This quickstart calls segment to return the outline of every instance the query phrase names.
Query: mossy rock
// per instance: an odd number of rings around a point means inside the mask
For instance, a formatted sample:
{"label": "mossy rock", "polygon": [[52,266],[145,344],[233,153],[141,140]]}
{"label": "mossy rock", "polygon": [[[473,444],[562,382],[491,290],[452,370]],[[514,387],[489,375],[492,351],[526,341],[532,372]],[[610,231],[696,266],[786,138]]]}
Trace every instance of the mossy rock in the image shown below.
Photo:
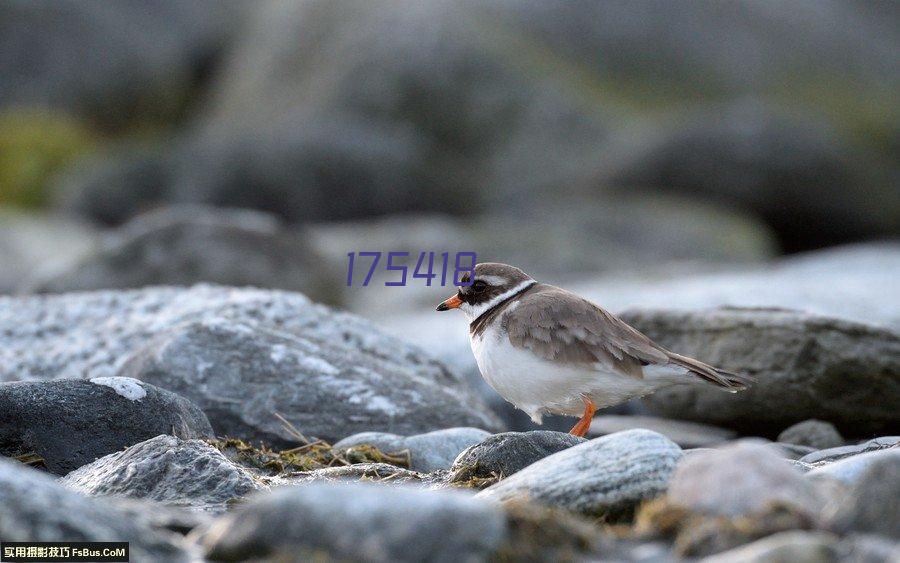
{"label": "mossy rock", "polygon": [[97,139],[84,123],[61,113],[37,109],[8,109],[0,113],[0,205],[33,208],[43,206],[48,198],[48,187],[53,177],[77,157],[92,150],[97,145]]}

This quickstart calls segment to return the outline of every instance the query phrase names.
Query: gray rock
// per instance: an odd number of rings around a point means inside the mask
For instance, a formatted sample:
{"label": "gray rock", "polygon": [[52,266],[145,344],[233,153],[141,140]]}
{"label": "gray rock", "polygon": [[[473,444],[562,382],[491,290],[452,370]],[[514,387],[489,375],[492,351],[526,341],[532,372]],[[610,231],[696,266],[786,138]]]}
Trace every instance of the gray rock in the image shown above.
{"label": "gray rock", "polygon": [[682,453],[678,446],[660,434],[645,430],[629,430],[591,440],[549,456],[535,463],[478,493],[476,497],[499,501],[527,498],[539,503],[591,515],[605,514],[614,517],[631,512],[638,503],[657,496],[665,491],[670,477]]}
{"label": "gray rock", "polygon": [[896,499],[900,498],[900,450],[893,449],[885,452],[871,453],[835,463],[834,465],[844,464],[860,458],[866,458],[861,474],[855,479],[830,520],[830,527],[842,533],[855,532],[876,534],[900,540],[900,513],[896,505]]}
{"label": "gray rock", "polygon": [[[266,4],[253,12],[243,35],[216,82],[219,89],[186,147],[172,148],[173,176],[167,189],[176,200],[258,208],[280,213],[290,221],[357,218],[399,211],[445,211],[464,198],[475,211],[489,200],[504,201],[511,192],[553,181],[565,186],[596,160],[596,146],[605,136],[604,120],[580,101],[579,96],[545,78],[534,80],[534,75],[485,46],[495,33],[469,25],[471,18],[481,18],[485,7],[427,2],[400,13],[387,1],[356,2],[314,7],[303,4]],[[320,33],[335,39],[326,46],[317,42]],[[308,57],[319,59],[322,64],[303,64]],[[539,152],[544,156],[539,166],[533,157]],[[284,72],[269,73],[266,69],[279,68]]]}
{"label": "gray rock", "polygon": [[13,293],[19,290],[26,280],[37,272],[48,273],[64,269],[91,251],[96,243],[96,234],[92,228],[80,222],[49,215],[19,213],[0,209],[0,293]]}
{"label": "gray rock", "polygon": [[686,456],[679,464],[669,484],[666,498],[669,504],[687,509],[692,512],[714,516],[719,515],[732,517],[759,514],[777,504],[787,506],[809,516],[817,514],[821,504],[814,487],[801,472],[779,457],[764,442],[752,440],[741,440],[713,450],[705,450]]}
{"label": "gray rock", "polygon": [[305,242],[302,232],[285,228],[276,217],[261,212],[232,209],[217,209],[199,206],[181,206],[155,211],[139,216],[118,229],[107,232],[99,248],[66,270],[33,282],[28,289],[32,291],[50,293],[120,288],[136,288],[155,285],[192,285],[200,281],[233,286],[251,286],[299,291],[316,298],[334,297],[336,291],[323,281],[328,278],[318,259]]}
{"label": "gray rock", "polygon": [[228,501],[241,498],[254,491],[264,487],[244,469],[234,464],[213,447],[199,440],[184,441],[176,437],[161,435],[99,459],[68,474],[60,480],[61,485],[90,496],[112,495],[147,499],[167,504],[223,509]]}
{"label": "gray rock", "polygon": [[87,541],[96,542],[129,541],[131,559],[137,561],[161,561],[184,562],[196,560],[197,554],[191,552],[176,534],[157,530],[138,519],[131,518],[128,512],[117,508],[113,502],[85,497],[58,484],[51,476],[0,457],[0,535],[5,541],[32,542]]}
{"label": "gray rock", "polygon": [[804,463],[815,464],[838,461],[838,460],[864,453],[878,451],[900,445],[900,436],[883,436],[866,441],[859,444],[830,448],[810,453],[799,459]]}
{"label": "gray rock", "polygon": [[696,312],[664,310],[631,310],[621,315],[624,320],[670,350],[699,359],[722,368],[756,377],[759,382],[740,394],[723,393],[712,386],[679,386],[661,390],[644,401],[650,410],[663,416],[720,425],[757,435],[773,434],[791,424],[816,417],[830,420],[847,433],[860,434],[876,432],[896,424],[896,405],[900,403],[900,336],[891,330],[788,310],[723,308]]}
{"label": "gray rock", "polygon": [[837,538],[830,534],[822,532],[810,532],[797,530],[780,532],[748,544],[708,557],[701,559],[702,563],[769,563],[773,562],[796,563],[818,563],[831,562],[838,563],[836,548]]}
{"label": "gray rock", "polygon": [[180,396],[149,384],[126,378],[96,378],[89,381],[0,382],[0,455],[38,453],[49,472],[63,475],[98,458],[161,434],[172,434],[187,439],[212,436],[212,430],[206,416],[195,404]]}
{"label": "gray rock", "polygon": [[370,484],[310,484],[302,487],[286,487],[269,494],[258,495],[214,523],[201,540],[209,559],[276,559],[280,557],[301,558],[317,553],[330,559],[378,561],[480,561],[499,547],[505,536],[506,524],[502,510],[456,491],[426,491],[399,487],[385,488]]}
{"label": "gray rock", "polygon": [[817,463],[815,468],[806,475],[812,479],[824,478],[831,478],[848,485],[856,484],[873,465],[885,463],[900,463],[900,448],[891,448],[882,450],[868,452],[853,456],[847,457],[831,463]]}
{"label": "gray rock", "polygon": [[474,477],[481,478],[505,478],[536,462],[556,453],[582,443],[586,440],[566,433],[550,431],[530,431],[526,432],[511,432],[496,434],[487,438],[481,442],[468,448],[457,457],[451,468],[452,482],[464,482]]}
{"label": "gray rock", "polygon": [[[0,8],[0,52],[5,53],[0,62],[0,75],[4,75],[4,86],[0,91],[0,107],[20,106],[53,108],[65,112],[92,118],[107,126],[121,126],[132,120],[159,121],[177,119],[203,70],[226,44],[239,15],[235,3],[204,0],[194,3],[163,1],[155,3],[152,10],[133,3],[93,4],[19,1],[5,2]],[[69,57],[74,44],[79,47],[80,57]]]}
{"label": "gray rock", "polygon": [[746,210],[764,219],[778,234],[782,247],[789,251],[804,250],[867,238],[893,236],[900,221],[900,193],[892,187],[897,179],[896,173],[861,148],[849,145],[825,122],[788,115],[757,99],[740,99],[726,104],[703,107],[687,116],[682,110],[677,126],[641,136],[629,136],[627,147],[611,146],[607,150],[621,156],[602,178],[601,185],[645,186],[688,194]]}
{"label": "gray rock", "polygon": [[[391,432],[414,433],[455,425],[473,425],[496,426],[486,407],[466,401],[467,395],[439,365],[422,357],[394,357],[385,348],[376,352],[356,348],[353,344],[316,332],[294,335],[253,324],[214,320],[183,325],[163,334],[134,355],[122,367],[119,373],[171,389],[189,396],[207,412],[216,433],[286,447],[297,441],[273,413],[278,413],[306,435],[333,441],[372,428]],[[360,338],[372,338],[370,333],[355,333]],[[435,374],[433,378],[421,377],[427,373]]]}
{"label": "gray rock", "polygon": [[295,444],[295,438],[281,426],[273,413],[278,412],[304,432],[333,440],[366,430],[413,434],[454,426],[471,426],[494,430],[500,425],[484,404],[467,389],[465,381],[419,349],[387,335],[365,320],[312,303],[303,295],[284,292],[204,286],[189,288],[150,288],[134,291],[114,291],[0,299],[0,380],[100,377],[120,373],[137,375],[190,398],[205,410],[216,432],[279,445]]}
{"label": "gray rock", "polygon": [[781,432],[778,437],[778,441],[797,445],[808,446],[819,450],[841,446],[844,444],[844,440],[833,424],[819,420],[811,419],[793,425]]}
{"label": "gray rock", "polygon": [[450,428],[406,437],[388,433],[364,432],[347,437],[334,444],[334,449],[344,449],[364,444],[369,444],[386,453],[409,451],[410,467],[413,471],[427,472],[450,468],[460,452],[492,435],[488,432],[475,428]]}
{"label": "gray rock", "polygon": [[730,430],[709,425],[648,416],[604,415],[600,415],[593,419],[589,432],[589,436],[600,436],[631,429],[641,428],[657,432],[665,436],[683,448],[694,448],[715,445],[736,438],[736,433]]}

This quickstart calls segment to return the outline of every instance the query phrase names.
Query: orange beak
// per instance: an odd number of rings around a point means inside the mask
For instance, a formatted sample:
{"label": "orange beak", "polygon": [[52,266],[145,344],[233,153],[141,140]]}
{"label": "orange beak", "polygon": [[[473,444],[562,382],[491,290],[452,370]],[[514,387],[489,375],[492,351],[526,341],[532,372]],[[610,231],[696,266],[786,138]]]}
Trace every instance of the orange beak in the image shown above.
{"label": "orange beak", "polygon": [[454,295],[447,299],[437,306],[436,311],[444,311],[457,308],[462,304],[462,300],[460,299],[458,295]]}

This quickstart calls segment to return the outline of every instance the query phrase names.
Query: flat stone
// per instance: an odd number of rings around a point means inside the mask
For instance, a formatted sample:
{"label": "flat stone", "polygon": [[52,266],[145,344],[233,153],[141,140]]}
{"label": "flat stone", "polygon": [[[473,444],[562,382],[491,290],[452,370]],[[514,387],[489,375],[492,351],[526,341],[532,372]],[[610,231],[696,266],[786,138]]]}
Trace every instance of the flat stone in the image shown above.
{"label": "flat stone", "polygon": [[500,546],[506,535],[506,522],[502,509],[457,491],[430,491],[400,487],[384,487],[367,483],[345,484],[312,483],[302,486],[281,488],[271,493],[257,495],[213,523],[200,539],[208,558],[213,560],[302,558],[318,554],[334,560],[399,561],[475,561],[484,559]]}
{"label": "flat stone", "polygon": [[0,457],[0,536],[5,541],[16,542],[105,541],[129,542],[130,556],[133,561],[185,562],[196,561],[199,554],[193,552],[177,534],[156,528],[142,519],[132,517],[130,511],[117,508],[115,501],[87,497],[64,487],[47,474]]}
{"label": "flat stone", "polygon": [[364,444],[372,445],[384,453],[392,453],[409,452],[410,469],[422,472],[427,472],[443,469],[449,469],[452,463],[463,450],[491,436],[489,432],[475,428],[451,428],[406,437],[388,433],[364,432],[347,437],[334,444],[335,449],[345,449]]}
{"label": "flat stone", "polygon": [[669,479],[682,455],[681,449],[668,438],[649,430],[629,430],[594,439],[556,453],[535,463],[478,493],[477,497],[503,502],[526,498],[538,503],[591,515],[605,514],[613,517],[630,513],[638,503],[665,493]]}
{"label": "flat stone", "polygon": [[224,509],[226,502],[242,498],[253,491],[266,488],[247,471],[229,460],[215,448],[199,440],[184,440],[171,436],[161,435],[99,459],[70,473],[60,480],[61,485],[90,496],[112,495],[147,499],[167,504],[191,506],[208,509]]}
{"label": "flat stone", "polygon": [[682,421],[649,416],[607,415],[600,415],[593,419],[589,432],[589,436],[600,436],[630,429],[641,428],[657,432],[665,436],[683,448],[694,448],[714,445],[734,439],[737,435],[734,431],[705,424]]}
{"label": "flat stone", "polygon": [[585,442],[583,438],[560,432],[540,430],[524,432],[509,432],[492,435],[478,444],[469,447],[458,456],[451,467],[451,482],[464,482],[476,478],[505,478],[544,458],[566,449]]}
{"label": "flat stone", "polygon": [[147,383],[128,378],[100,377],[88,381],[80,380],[0,382],[0,455],[39,454],[47,471],[62,475],[104,456],[162,434],[171,434],[186,439],[212,437],[212,430],[206,416],[195,404],[181,396]]}

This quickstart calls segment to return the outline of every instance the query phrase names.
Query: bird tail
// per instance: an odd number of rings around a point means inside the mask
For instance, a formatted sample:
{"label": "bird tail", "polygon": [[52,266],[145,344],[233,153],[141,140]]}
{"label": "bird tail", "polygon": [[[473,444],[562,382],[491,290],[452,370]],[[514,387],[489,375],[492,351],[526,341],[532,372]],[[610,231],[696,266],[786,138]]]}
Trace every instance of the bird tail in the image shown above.
{"label": "bird tail", "polygon": [[745,389],[757,380],[749,376],[732,372],[711,366],[695,359],[668,352],[670,362],[677,365],[685,368],[691,373],[730,392],[736,392]]}

